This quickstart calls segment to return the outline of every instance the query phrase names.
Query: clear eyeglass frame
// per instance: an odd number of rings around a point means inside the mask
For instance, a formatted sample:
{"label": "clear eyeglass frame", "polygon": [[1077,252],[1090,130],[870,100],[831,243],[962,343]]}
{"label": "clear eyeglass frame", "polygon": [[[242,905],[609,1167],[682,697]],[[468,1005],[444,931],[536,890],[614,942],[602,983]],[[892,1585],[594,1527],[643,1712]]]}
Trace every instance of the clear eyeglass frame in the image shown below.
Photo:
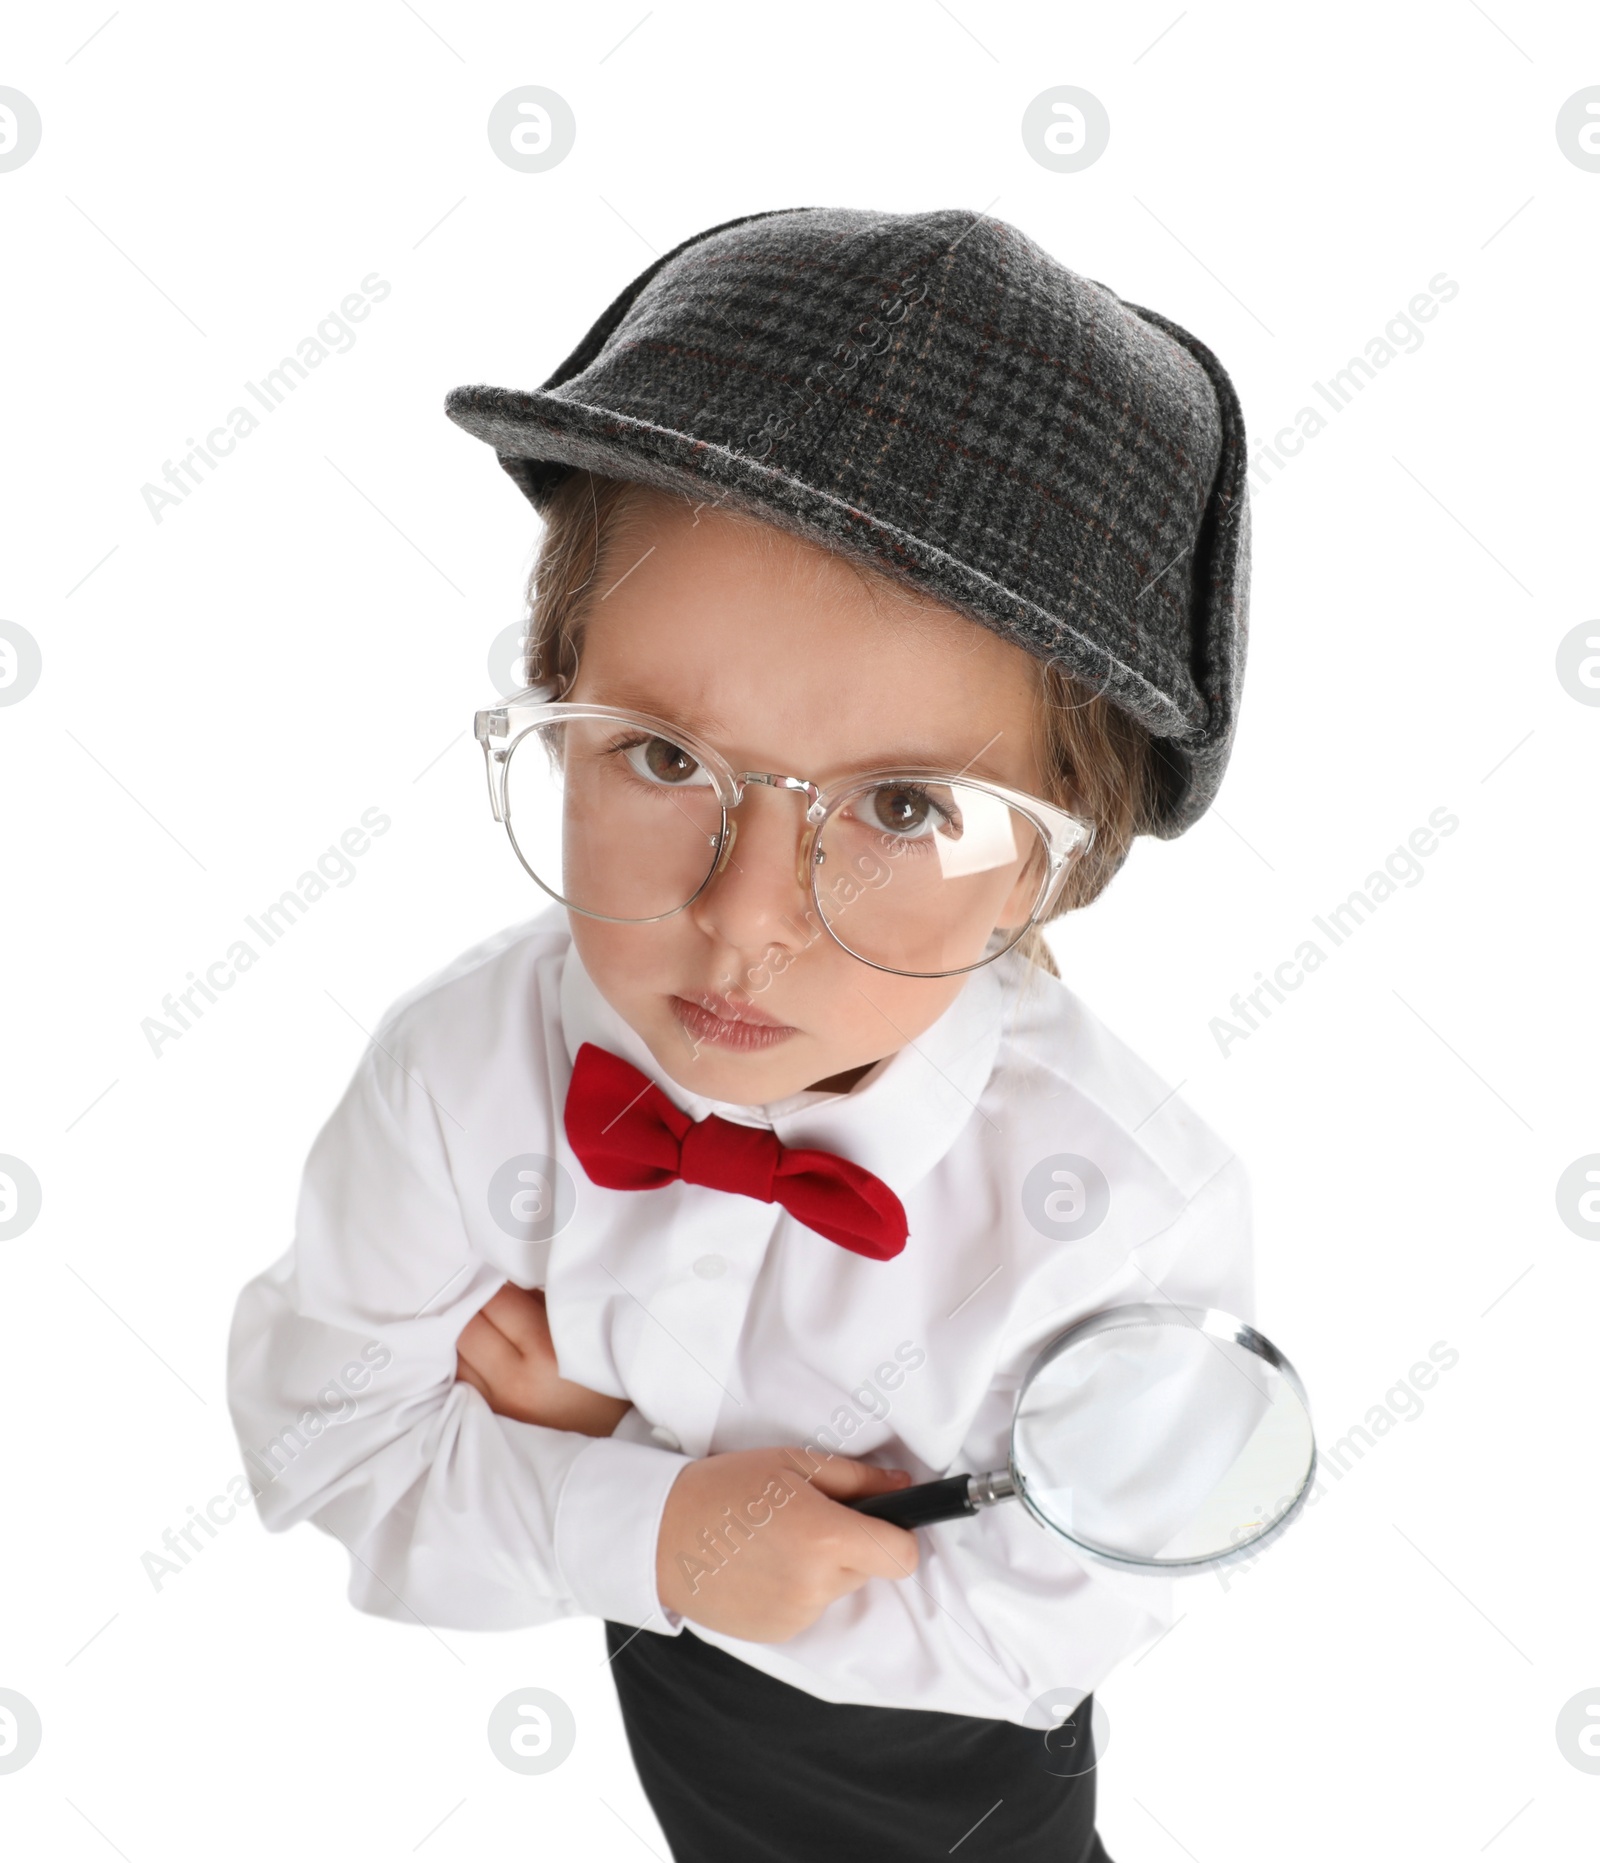
{"label": "clear eyeglass frame", "polygon": [[[792,774],[734,769],[715,747],[671,721],[634,709],[552,699],[553,686],[534,686],[510,695],[503,704],[474,713],[474,734],[484,750],[491,806],[495,820],[504,824],[518,861],[547,895],[582,915],[620,923],[652,923],[675,916],[694,902],[722,869],[730,843],[730,817],[750,784],[793,790],[805,796],[804,831],[797,850],[797,878],[832,941],[859,961],[891,974],[925,977],[960,975],[986,966],[1011,950],[1057,901],[1072,866],[1094,842],[1094,827],[1041,798],[959,771],[890,767],[857,773],[828,787]],[[893,782],[963,784],[993,797],[1022,815],[1037,829],[1047,849],[1047,869],[1031,911],[1001,944],[995,944],[972,964],[931,972],[898,970],[855,951],[833,927],[817,891],[817,842],[834,809],[867,789]],[[721,827],[705,878],[691,896],[672,910],[643,919],[616,920],[575,905],[550,888],[524,857],[508,815],[506,766],[518,741],[536,727],[576,719],[610,720],[642,727],[689,753],[711,777],[721,809]]]}

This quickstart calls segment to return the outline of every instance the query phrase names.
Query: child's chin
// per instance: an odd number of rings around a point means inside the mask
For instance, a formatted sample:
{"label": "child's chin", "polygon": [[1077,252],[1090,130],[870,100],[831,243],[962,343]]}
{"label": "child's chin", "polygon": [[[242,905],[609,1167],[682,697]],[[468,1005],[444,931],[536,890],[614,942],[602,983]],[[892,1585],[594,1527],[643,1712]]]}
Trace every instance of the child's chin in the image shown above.
{"label": "child's chin", "polygon": [[756,1106],[786,1098],[809,1087],[814,1079],[827,1077],[827,1062],[807,1061],[802,1050],[810,1045],[798,1034],[776,1048],[755,1052],[721,1051],[705,1046],[692,1056],[685,1053],[657,1055],[663,1066],[678,1084],[704,1098],[735,1104]]}

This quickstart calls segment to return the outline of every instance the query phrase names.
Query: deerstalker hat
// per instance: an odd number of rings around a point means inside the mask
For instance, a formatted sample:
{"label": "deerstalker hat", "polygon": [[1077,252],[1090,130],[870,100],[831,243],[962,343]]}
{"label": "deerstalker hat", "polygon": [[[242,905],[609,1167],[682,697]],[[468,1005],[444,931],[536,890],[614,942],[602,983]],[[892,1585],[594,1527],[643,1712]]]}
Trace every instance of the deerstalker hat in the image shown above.
{"label": "deerstalker hat", "polygon": [[449,419],[494,447],[501,465],[538,510],[575,467],[732,504],[813,541],[871,564],[1061,667],[1143,722],[1156,740],[1161,791],[1153,833],[1172,839],[1194,823],[1213,800],[1231,751],[1247,650],[1249,558],[1246,438],[1235,387],[1212,351],[1176,323],[1063,266],[1008,222],[955,209],[899,214],[841,208],[791,208],[741,216],[696,234],[641,271],[537,390],[457,386],[444,402]]}

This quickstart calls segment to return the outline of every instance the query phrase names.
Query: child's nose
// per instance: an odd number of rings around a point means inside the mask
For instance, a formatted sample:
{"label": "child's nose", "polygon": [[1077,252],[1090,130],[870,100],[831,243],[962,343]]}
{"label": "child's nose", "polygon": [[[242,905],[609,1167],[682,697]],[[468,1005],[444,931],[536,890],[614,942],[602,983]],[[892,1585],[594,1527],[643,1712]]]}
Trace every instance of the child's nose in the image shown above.
{"label": "child's nose", "polygon": [[750,785],[730,817],[732,840],[719,869],[689,909],[700,929],[731,947],[758,957],[775,945],[795,949],[807,942],[810,895],[799,873],[801,839],[805,831],[804,797],[795,792]]}

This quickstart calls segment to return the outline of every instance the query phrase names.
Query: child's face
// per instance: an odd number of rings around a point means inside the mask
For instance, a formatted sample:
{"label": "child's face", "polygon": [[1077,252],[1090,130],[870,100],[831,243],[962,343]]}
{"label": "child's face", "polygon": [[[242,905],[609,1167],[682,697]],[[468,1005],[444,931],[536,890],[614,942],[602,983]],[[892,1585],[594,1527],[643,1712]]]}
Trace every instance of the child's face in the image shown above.
{"label": "child's face", "polygon": [[[962,770],[1043,797],[1048,787],[1035,750],[1032,667],[1023,651],[953,610],[913,595],[876,598],[841,559],[773,527],[754,534],[720,513],[646,495],[609,553],[581,642],[579,676],[564,698],[648,711],[706,739],[738,770],[776,771],[826,783],[856,770],[893,766]],[[796,868],[805,807],[802,793],[750,784],[737,810],[736,854],[685,909],[660,921],[629,926],[569,913],[575,946],[595,985],[677,1083],[706,1098],[756,1106],[820,1084],[840,1089],[927,1029],[957,996],[967,977],[911,978],[878,970],[850,955],[821,930]],[[714,1010],[774,1021],[785,1033],[719,1020]]]}

